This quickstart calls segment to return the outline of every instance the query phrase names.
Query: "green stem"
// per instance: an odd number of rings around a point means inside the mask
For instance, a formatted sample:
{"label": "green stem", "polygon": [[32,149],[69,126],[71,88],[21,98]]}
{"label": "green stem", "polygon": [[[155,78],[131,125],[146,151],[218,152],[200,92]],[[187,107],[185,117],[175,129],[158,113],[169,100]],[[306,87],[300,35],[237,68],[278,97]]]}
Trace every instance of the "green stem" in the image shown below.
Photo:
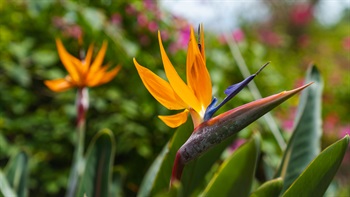
{"label": "green stem", "polygon": [[86,120],[85,116],[88,109],[88,95],[87,88],[78,88],[77,97],[76,96],[77,116],[77,138],[73,160],[73,164],[71,169],[68,183],[67,188],[66,197],[71,197],[75,196],[77,189],[79,177],[80,177],[83,171],[84,167],[84,158],[83,156],[84,152],[85,130]]}

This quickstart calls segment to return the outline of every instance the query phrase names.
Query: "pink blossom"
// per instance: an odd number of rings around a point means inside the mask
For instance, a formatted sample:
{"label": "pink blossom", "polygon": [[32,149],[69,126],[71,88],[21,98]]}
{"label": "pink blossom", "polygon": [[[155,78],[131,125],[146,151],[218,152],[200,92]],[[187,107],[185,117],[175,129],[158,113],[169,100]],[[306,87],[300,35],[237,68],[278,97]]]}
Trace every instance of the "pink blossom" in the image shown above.
{"label": "pink blossom", "polygon": [[[244,32],[240,29],[236,29],[238,30],[234,30],[231,35],[232,35],[232,37],[235,41],[239,43],[239,42],[243,41],[245,37]],[[226,37],[225,39],[225,35],[220,35],[219,38],[219,42],[222,44],[226,44],[227,42]]]}
{"label": "pink blossom", "polygon": [[282,45],[282,39],[280,35],[270,30],[264,30],[260,31],[260,36],[259,34],[261,41],[271,46],[276,47],[277,47]]}
{"label": "pink blossom", "polygon": [[244,139],[238,139],[234,141],[229,148],[230,151],[232,152],[236,150],[238,148],[247,141]]}
{"label": "pink blossom", "polygon": [[181,48],[186,48],[188,44],[188,42],[190,38],[190,30],[189,28],[185,28],[181,30],[180,29],[179,40],[178,38],[178,43]]}
{"label": "pink blossom", "polygon": [[349,125],[343,126],[340,130],[340,136],[338,137],[342,137],[341,138],[348,134],[349,136],[350,134],[350,123]]}
{"label": "pink blossom", "polygon": [[234,31],[233,30],[232,35],[236,42],[240,42],[244,40],[245,36],[243,31],[240,29],[238,29]]}
{"label": "pink blossom", "polygon": [[161,33],[161,37],[163,41],[165,41],[169,39],[169,35],[168,32],[164,31],[159,32]]}
{"label": "pink blossom", "polygon": [[282,127],[285,131],[290,132],[292,131],[294,124],[296,113],[297,112],[296,107],[290,107],[288,111],[287,117],[282,117],[283,121],[282,122]]}
{"label": "pink blossom", "polygon": [[302,4],[298,4],[293,7],[290,14],[290,18],[292,23],[296,25],[305,25],[309,23],[311,21],[313,13],[313,8],[311,5],[304,3]]}
{"label": "pink blossom", "polygon": [[156,8],[155,2],[152,0],[144,0],[143,3],[146,9],[149,11],[152,10],[153,12]]}
{"label": "pink blossom", "polygon": [[142,27],[146,27],[148,23],[148,19],[147,19],[146,15],[142,14],[139,14],[137,17],[137,21],[140,26]]}
{"label": "pink blossom", "polygon": [[130,4],[126,6],[125,11],[128,15],[132,15],[136,13],[136,11],[135,7],[131,4]]}
{"label": "pink blossom", "polygon": [[156,22],[152,21],[148,24],[148,29],[152,32],[156,32],[158,29],[158,24]]}
{"label": "pink blossom", "polygon": [[286,120],[282,122],[282,126],[285,131],[290,132],[292,131],[294,125],[294,121],[290,119],[288,120]]}
{"label": "pink blossom", "polygon": [[81,27],[77,25],[70,25],[72,26],[67,26],[64,30],[64,34],[69,37],[72,37],[77,39],[81,38],[83,33]]}
{"label": "pink blossom", "polygon": [[52,18],[52,22],[55,27],[59,28],[63,28],[65,25],[65,20],[64,22],[63,18],[56,16],[55,16]]}
{"label": "pink blossom", "polygon": [[350,36],[346,37],[343,39],[343,48],[346,50],[350,50]]}
{"label": "pink blossom", "polygon": [[111,19],[111,23],[115,25],[117,25],[121,24],[122,18],[122,16],[118,13],[116,13],[112,15],[110,21]]}

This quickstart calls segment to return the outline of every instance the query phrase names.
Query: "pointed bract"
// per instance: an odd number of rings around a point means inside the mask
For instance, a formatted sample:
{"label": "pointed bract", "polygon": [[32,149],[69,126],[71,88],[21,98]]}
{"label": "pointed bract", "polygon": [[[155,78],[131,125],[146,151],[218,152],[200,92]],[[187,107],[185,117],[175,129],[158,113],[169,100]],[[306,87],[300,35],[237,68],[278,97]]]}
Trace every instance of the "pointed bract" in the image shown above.
{"label": "pointed bract", "polygon": [[179,150],[182,160],[185,164],[194,159],[197,158],[209,149],[215,145],[221,142],[236,133],[250,124],[271,110],[291,97],[313,83],[310,83],[295,89],[289,91],[285,91],[265,98],[260,99],[238,107],[219,115],[204,122],[197,127],[190,137],[186,142]]}
{"label": "pointed bract", "polygon": [[160,45],[161,55],[165,72],[171,86],[178,96],[190,107],[196,110],[196,111],[200,111],[201,109],[198,99],[196,98],[194,93],[184,82],[178,74],[173,66],[170,61],[164,49],[161,38],[160,33],[158,31],[159,47]]}
{"label": "pointed bract", "polygon": [[135,58],[133,60],[136,68],[143,83],[152,96],[165,107],[171,110],[178,110],[186,108],[187,105],[179,98],[170,85],[170,84],[158,76],[148,69],[144,67],[139,64],[138,63]]}
{"label": "pointed bract", "polygon": [[166,125],[172,128],[175,128],[186,122],[187,120],[188,114],[189,112],[186,108],[184,111],[174,115],[164,116],[158,116]]}

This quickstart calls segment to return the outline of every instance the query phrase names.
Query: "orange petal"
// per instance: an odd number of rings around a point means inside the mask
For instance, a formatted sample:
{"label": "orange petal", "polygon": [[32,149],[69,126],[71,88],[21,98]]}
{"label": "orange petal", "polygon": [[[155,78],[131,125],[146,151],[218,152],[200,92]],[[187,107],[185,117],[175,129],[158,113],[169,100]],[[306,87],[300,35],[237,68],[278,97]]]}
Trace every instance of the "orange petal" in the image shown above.
{"label": "orange petal", "polygon": [[172,128],[174,128],[178,127],[183,124],[187,121],[189,111],[187,109],[177,114],[168,116],[158,116],[166,125]]}
{"label": "orange petal", "polygon": [[103,62],[104,57],[107,49],[107,43],[108,42],[104,41],[101,48],[96,57],[90,68],[89,73],[91,72],[93,73],[97,72],[100,68]]}
{"label": "orange petal", "polygon": [[[191,33],[190,42],[188,47],[187,60],[186,62],[187,66],[187,82],[189,86],[194,92],[196,96],[201,104],[203,108],[206,108],[210,103],[212,99],[212,86],[210,76],[198,46],[195,38],[193,28],[191,28]],[[196,110],[199,114],[201,112]]]}
{"label": "orange petal", "polygon": [[107,83],[113,79],[118,73],[121,68],[121,66],[119,65],[117,66],[111,70],[106,73],[105,74],[103,78],[101,80],[99,84],[100,85],[106,83]]}
{"label": "orange petal", "polygon": [[100,68],[97,72],[91,73],[93,72],[89,72],[87,78],[85,80],[85,84],[90,87],[97,86],[98,86],[103,79],[105,75],[108,68],[108,66],[107,66]]}
{"label": "orange petal", "polygon": [[167,82],[158,76],[148,69],[144,67],[139,64],[138,63],[134,57],[133,61],[143,83],[147,89],[155,99],[165,107],[172,110],[176,110],[183,109],[187,107],[186,102],[185,104],[174,91],[168,82]]}
{"label": "orange petal", "polygon": [[94,45],[92,44],[91,44],[88,49],[85,59],[82,65],[82,70],[83,76],[86,76],[90,66],[93,52]]}
{"label": "orange petal", "polygon": [[73,63],[71,58],[72,56],[67,52],[62,43],[61,40],[57,39],[56,38],[56,43],[58,51],[59,56],[62,62],[72,79],[75,83],[80,84],[81,80],[80,74],[78,69],[74,63]]}
{"label": "orange petal", "polygon": [[166,53],[162,44],[161,35],[160,37],[160,32],[158,32],[158,36],[161,54],[162,59],[166,75],[168,79],[171,86],[175,92],[188,106],[196,110],[196,111],[200,111],[201,110],[201,106],[193,91],[188,87],[180,77],[171,63]]}
{"label": "orange petal", "polygon": [[74,86],[70,81],[69,83],[66,79],[62,78],[61,79],[49,80],[45,80],[44,82],[47,87],[53,91],[58,92],[66,91],[67,90],[73,87]]}

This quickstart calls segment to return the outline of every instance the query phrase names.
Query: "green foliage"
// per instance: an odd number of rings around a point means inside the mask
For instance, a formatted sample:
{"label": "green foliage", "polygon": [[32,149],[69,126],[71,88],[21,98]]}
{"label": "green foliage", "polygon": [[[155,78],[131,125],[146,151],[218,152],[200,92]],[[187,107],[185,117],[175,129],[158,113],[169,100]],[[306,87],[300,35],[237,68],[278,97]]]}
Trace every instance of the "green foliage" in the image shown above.
{"label": "green foliage", "polygon": [[99,131],[93,139],[88,148],[87,153],[85,160],[85,165],[83,174],[80,183],[77,196],[84,196],[85,193],[88,196],[110,196],[111,177],[112,173],[113,159],[115,152],[115,143],[113,133],[109,130],[106,129]]}
{"label": "green foliage", "polygon": [[205,177],[207,173],[215,164],[220,158],[224,150],[231,144],[232,144],[233,138],[236,136],[232,136],[225,140],[221,143],[211,149],[202,156],[191,162],[185,166],[182,177],[181,176],[182,190],[183,195],[187,196],[190,195],[194,195],[205,188],[206,183],[205,181]]}
{"label": "green foliage", "polygon": [[22,151],[12,158],[6,167],[4,171],[6,177],[9,183],[9,185],[14,191],[18,197],[24,197],[28,195],[27,181],[28,179],[28,157],[26,153]]}
{"label": "green foliage", "polygon": [[2,194],[4,196],[16,196],[16,193],[15,192],[11,187],[7,179],[1,170],[0,171],[0,194]]}
{"label": "green foliage", "polygon": [[257,159],[259,155],[260,149],[260,137],[256,134],[250,141],[243,145],[222,163],[218,170],[205,189],[201,195],[204,196],[213,197],[218,195],[223,196],[247,196],[250,192],[253,180],[256,167]]}
{"label": "green foliage", "polygon": [[275,178],[277,179],[270,180],[264,183],[251,194],[250,197],[277,197],[279,196],[283,186],[283,179],[281,178]]}
{"label": "green foliage", "polygon": [[312,196],[319,197],[323,196],[326,190],[331,182],[337,171],[342,161],[349,144],[350,137],[347,134],[344,138],[336,142],[327,148],[318,155],[302,173],[295,181],[290,187],[283,195],[283,197],[288,197],[299,196],[303,197]]}
{"label": "green foliage", "polygon": [[13,196],[24,197],[28,196],[28,189],[27,185],[28,179],[28,157],[26,153],[22,151],[18,153],[18,154],[11,158],[4,170],[4,174],[0,169],[0,194],[2,194],[5,196]]}
{"label": "green foliage", "polygon": [[156,194],[169,188],[169,183],[171,175],[171,171],[174,161],[175,155],[177,151],[183,143],[187,140],[190,135],[193,128],[192,123],[189,121],[177,129],[170,141],[166,144],[162,151],[155,160],[148,171],[143,180],[139,191],[138,196],[151,196]]}
{"label": "green foliage", "polygon": [[[104,64],[110,62],[112,66],[122,64],[122,69],[116,78],[110,83],[90,90],[90,107],[87,117],[86,142],[90,142],[99,130],[110,127],[115,143],[115,152],[112,163],[113,181],[111,192],[117,192],[119,196],[151,195],[168,196],[194,196],[200,194],[210,181],[220,164],[226,160],[224,149],[230,144],[232,139],[220,144],[185,167],[181,182],[168,192],[169,180],[176,150],[188,137],[193,129],[190,123],[182,129],[182,134],[167,127],[156,116],[172,113],[155,101],[143,86],[131,60],[136,56],[140,63],[164,77],[157,38],[157,29],[164,33],[164,45],[179,74],[184,77],[186,60],[186,47],[179,44],[183,39],[182,34],[187,31],[190,24],[182,17],[169,14],[155,1],[119,1],[103,0],[99,1],[83,0],[21,1],[1,0],[0,7],[0,166],[0,189],[4,196],[14,196],[22,182],[8,177],[6,165],[12,162],[18,152],[24,149],[30,160],[24,159],[29,176],[26,188],[28,196],[64,196],[74,151],[75,135],[75,90],[54,94],[43,85],[44,80],[64,77],[67,73],[59,59],[55,44],[55,38],[60,38],[70,53],[78,57],[80,48],[86,50],[92,42],[98,49],[105,39],[109,43]],[[289,17],[298,2],[279,1],[263,4],[268,7],[271,20],[266,23],[243,21],[240,26],[245,37],[237,43],[250,70],[254,73],[264,62],[271,61],[271,65],[254,80],[264,96],[298,86],[308,64],[312,61],[317,63],[325,82],[324,86],[322,114],[312,114],[316,117],[322,116],[324,131],[322,138],[298,137],[317,134],[313,133],[319,126],[300,132],[316,122],[305,120],[306,114],[295,122],[295,130],[288,150],[293,155],[300,153],[295,160],[302,163],[294,176],[291,170],[298,165],[293,159],[283,160],[290,170],[285,172],[290,178],[284,189],[288,189],[287,185],[298,185],[294,180],[302,180],[311,175],[303,171],[317,155],[319,151],[343,136],[349,123],[348,117],[350,106],[350,80],[342,80],[348,78],[348,67],[350,60],[348,44],[348,9],[340,20],[329,27],[313,17],[304,25],[293,24]],[[212,79],[215,96],[220,100],[225,96],[223,92],[229,85],[241,81],[242,77],[224,40],[206,28],[205,33],[207,64]],[[261,133],[261,156],[258,160],[253,190],[260,184],[276,183],[275,193],[280,182],[269,181],[267,168],[274,172],[280,162],[282,154],[269,130],[262,124],[255,123],[234,136],[238,140],[250,138],[251,134],[257,131]],[[338,173],[333,180],[334,196],[349,196],[350,156],[348,150]],[[272,112],[281,128],[285,140],[290,138],[289,129],[283,125],[294,118],[293,112],[299,100],[295,97]],[[218,114],[251,101],[253,96],[245,88],[236,98],[221,109]],[[303,96],[319,90],[321,84],[314,83]],[[162,149],[162,153],[144,179],[147,170]],[[270,188],[264,185],[255,192],[264,192]],[[77,38],[79,32],[83,34],[81,47]],[[315,8],[323,1],[310,1]],[[312,175],[322,174],[321,165],[317,164],[320,171]],[[339,168],[334,164],[329,169],[334,171]],[[334,176],[330,174],[326,177],[326,183]],[[274,6],[284,7],[283,13]],[[305,102],[301,111],[307,111]],[[326,188],[328,184],[322,183],[322,190]],[[152,8],[148,7],[147,2],[152,2]],[[147,19],[142,25],[139,19]],[[155,23],[155,29],[148,28]],[[146,180],[154,184],[147,185]]]}
{"label": "green foliage", "polygon": [[305,83],[314,82],[309,88],[302,92],[299,103],[297,113],[295,120],[295,124],[292,136],[288,143],[279,171],[277,175],[283,177],[284,179],[282,192],[286,191],[289,187],[307,166],[320,152],[320,140],[322,132],[321,123],[321,99],[323,84],[322,79],[319,72],[315,66],[311,66],[308,71],[306,78]]}

